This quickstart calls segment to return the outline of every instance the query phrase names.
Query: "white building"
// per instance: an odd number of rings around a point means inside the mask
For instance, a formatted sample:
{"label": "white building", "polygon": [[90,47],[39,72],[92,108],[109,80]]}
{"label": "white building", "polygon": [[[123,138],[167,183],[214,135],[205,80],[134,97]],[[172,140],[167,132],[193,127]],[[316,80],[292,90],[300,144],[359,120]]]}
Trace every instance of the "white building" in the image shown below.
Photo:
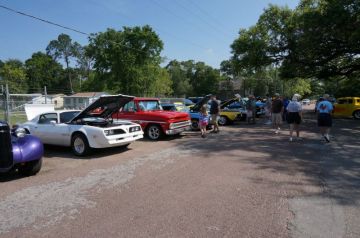
{"label": "white building", "polygon": [[70,96],[64,96],[64,108],[67,109],[83,109],[89,105],[101,96],[105,95],[109,95],[108,93],[104,92],[80,92],[82,93],[77,93]]}

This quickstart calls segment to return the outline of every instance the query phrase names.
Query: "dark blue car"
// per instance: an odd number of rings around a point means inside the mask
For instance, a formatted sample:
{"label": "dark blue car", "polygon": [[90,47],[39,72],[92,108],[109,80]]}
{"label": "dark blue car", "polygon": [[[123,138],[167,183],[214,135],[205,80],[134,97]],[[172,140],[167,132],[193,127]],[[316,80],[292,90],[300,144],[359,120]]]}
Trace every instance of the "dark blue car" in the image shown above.
{"label": "dark blue car", "polygon": [[43,145],[41,141],[37,138],[31,135],[26,134],[24,129],[11,130],[8,124],[4,121],[0,121],[0,172],[7,172],[13,169],[17,169],[19,173],[25,176],[29,176],[37,174],[40,170],[42,165],[43,149]]}

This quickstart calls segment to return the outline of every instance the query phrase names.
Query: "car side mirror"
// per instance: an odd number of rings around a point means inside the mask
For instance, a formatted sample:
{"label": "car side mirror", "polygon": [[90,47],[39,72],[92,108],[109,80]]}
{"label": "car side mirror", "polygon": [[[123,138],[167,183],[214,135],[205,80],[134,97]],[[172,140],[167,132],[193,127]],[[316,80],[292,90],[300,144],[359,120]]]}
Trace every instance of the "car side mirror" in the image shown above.
{"label": "car side mirror", "polygon": [[51,120],[50,123],[50,124],[55,126],[57,123],[55,120]]}

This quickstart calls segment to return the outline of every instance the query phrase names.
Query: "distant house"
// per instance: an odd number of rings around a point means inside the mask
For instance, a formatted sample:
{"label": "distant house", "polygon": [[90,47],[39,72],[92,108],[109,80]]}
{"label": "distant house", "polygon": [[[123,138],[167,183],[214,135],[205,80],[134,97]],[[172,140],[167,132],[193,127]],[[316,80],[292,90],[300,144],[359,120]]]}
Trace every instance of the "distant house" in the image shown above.
{"label": "distant house", "polygon": [[86,107],[101,96],[105,95],[109,95],[108,93],[104,92],[83,92],[81,93],[77,93],[70,96],[64,96],[64,108],[67,109],[82,109]]}
{"label": "distant house", "polygon": [[66,95],[62,94],[56,94],[54,95],[49,95],[51,99],[51,103],[54,104],[55,109],[59,109],[64,108],[64,96]]}
{"label": "distant house", "polygon": [[42,95],[42,96],[33,97],[31,100],[31,103],[34,104],[50,104],[51,102],[51,97],[48,96],[46,97]]}

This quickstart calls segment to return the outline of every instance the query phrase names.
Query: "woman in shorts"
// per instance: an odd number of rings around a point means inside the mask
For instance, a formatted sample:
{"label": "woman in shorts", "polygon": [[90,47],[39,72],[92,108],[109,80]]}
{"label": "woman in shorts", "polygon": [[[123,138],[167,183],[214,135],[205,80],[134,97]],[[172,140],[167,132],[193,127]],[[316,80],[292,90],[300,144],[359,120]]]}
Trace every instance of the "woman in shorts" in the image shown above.
{"label": "woman in shorts", "polygon": [[298,102],[300,95],[298,94],[294,94],[286,109],[287,109],[287,115],[286,119],[288,123],[290,126],[290,136],[289,140],[290,142],[293,141],[293,132],[295,129],[296,133],[297,139],[300,139],[299,125],[300,125],[302,118],[302,107],[300,102]]}
{"label": "woman in shorts", "polygon": [[200,108],[199,117],[199,124],[201,133],[201,137],[204,138],[206,137],[206,126],[207,128],[209,118],[208,117],[207,109],[206,105],[204,105]]}

